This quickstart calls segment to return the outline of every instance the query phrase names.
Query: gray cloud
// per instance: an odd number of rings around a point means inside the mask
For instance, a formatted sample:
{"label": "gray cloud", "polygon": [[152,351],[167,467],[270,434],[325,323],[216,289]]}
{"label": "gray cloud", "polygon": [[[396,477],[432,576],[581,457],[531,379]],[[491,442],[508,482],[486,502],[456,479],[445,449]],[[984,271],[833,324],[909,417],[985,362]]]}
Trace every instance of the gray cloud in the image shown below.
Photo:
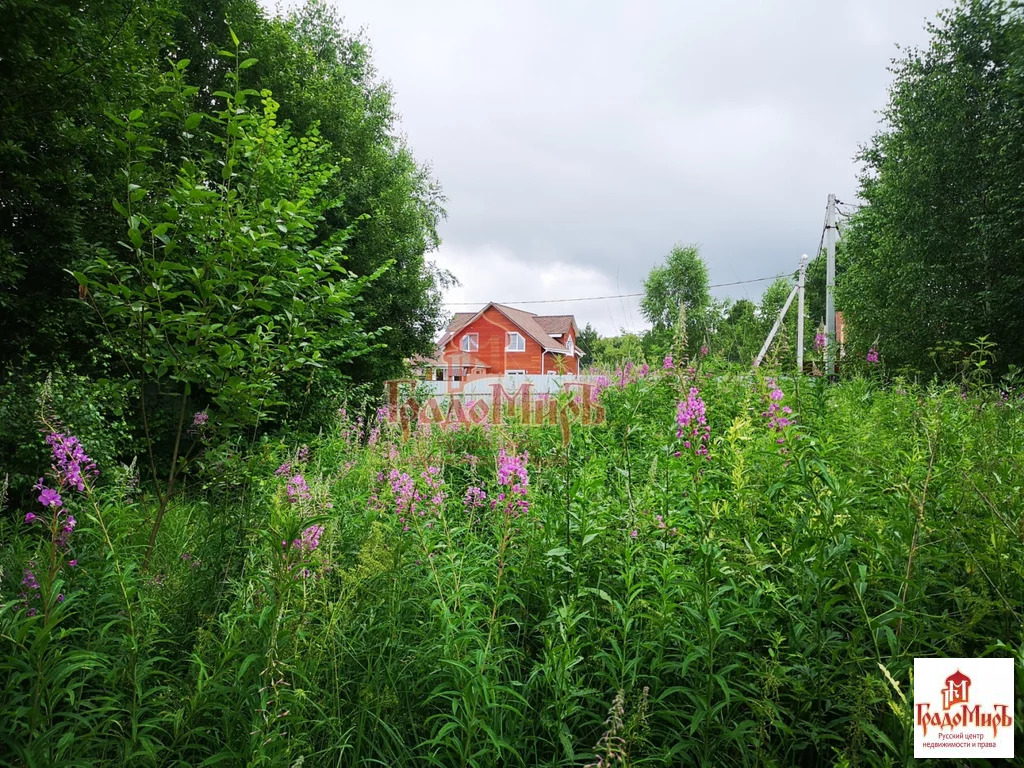
{"label": "gray cloud", "polygon": [[[788,2],[467,2],[433,3],[351,0],[337,5],[350,28],[365,27],[379,71],[393,84],[404,131],[417,157],[431,164],[449,199],[438,262],[452,268],[465,285],[451,294],[452,301],[572,298],[584,290],[636,291],[645,276],[675,242],[699,242],[714,283],[753,278],[794,269],[800,254],[816,248],[827,193],[853,200],[858,168],[853,156],[876,130],[890,80],[887,64],[898,52],[895,44],[921,45],[928,39],[923,24],[946,4],[930,0],[862,0],[858,3]],[[609,333],[641,322],[625,302],[541,305],[549,311],[572,311]],[[763,285],[718,290],[718,295],[758,296]]]}

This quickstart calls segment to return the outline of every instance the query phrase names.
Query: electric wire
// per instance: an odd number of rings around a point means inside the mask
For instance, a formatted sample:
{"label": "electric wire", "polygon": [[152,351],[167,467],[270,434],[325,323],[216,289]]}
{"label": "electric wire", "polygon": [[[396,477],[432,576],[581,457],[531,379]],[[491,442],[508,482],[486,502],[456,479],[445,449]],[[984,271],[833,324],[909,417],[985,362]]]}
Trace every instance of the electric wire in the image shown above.
{"label": "electric wire", "polygon": [[[643,296],[644,292],[635,292],[600,296],[578,297],[562,299],[553,299],[492,302],[512,306],[525,304],[569,303],[583,301],[618,299]],[[787,277],[789,274],[778,274],[771,276],[709,285],[708,288],[716,288],[755,283]],[[447,306],[483,306],[491,302],[467,302],[443,302]]]}

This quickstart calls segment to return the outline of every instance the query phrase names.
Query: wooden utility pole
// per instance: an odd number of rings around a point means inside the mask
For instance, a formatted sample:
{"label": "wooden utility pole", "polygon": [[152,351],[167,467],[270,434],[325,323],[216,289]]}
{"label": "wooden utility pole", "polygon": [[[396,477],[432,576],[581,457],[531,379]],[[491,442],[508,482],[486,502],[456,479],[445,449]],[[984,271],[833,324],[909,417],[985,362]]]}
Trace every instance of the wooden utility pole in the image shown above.
{"label": "wooden utility pole", "polygon": [[834,194],[829,194],[828,199],[826,217],[826,228],[825,232],[827,256],[826,277],[826,303],[825,312],[826,331],[825,350],[826,372],[829,377],[835,376],[836,359],[838,350],[838,342],[836,338],[836,325],[834,295],[835,274],[836,214],[836,198]]}
{"label": "wooden utility pole", "polygon": [[801,256],[798,279],[798,308],[797,331],[797,370],[798,374],[802,374],[804,365],[804,329],[805,307],[805,286],[806,268],[808,260],[807,253]]}

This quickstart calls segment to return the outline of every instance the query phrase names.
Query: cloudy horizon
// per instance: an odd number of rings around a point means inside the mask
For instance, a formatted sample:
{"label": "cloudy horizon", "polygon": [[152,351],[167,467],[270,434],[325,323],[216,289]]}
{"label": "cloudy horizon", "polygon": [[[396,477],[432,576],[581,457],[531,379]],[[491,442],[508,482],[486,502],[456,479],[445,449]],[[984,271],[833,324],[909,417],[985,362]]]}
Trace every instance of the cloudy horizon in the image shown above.
{"label": "cloudy horizon", "polygon": [[[634,298],[528,304],[523,302],[637,293],[646,274],[677,243],[698,244],[715,285],[793,272],[801,255],[817,248],[827,194],[854,201],[857,189],[857,149],[878,130],[891,79],[888,64],[904,48],[927,43],[926,23],[949,2],[909,0],[898,5],[872,0],[854,5],[810,2],[725,2],[689,8],[675,3],[518,4],[501,7],[464,1],[435,4],[331,0],[350,30],[364,29],[380,76],[392,84],[402,132],[418,160],[429,164],[446,197],[447,218],[439,228],[443,243],[432,258],[462,282],[447,292],[448,311],[465,311],[493,299],[544,314],[571,313],[606,336],[645,328]],[[767,282],[717,287],[715,296],[757,299]]]}

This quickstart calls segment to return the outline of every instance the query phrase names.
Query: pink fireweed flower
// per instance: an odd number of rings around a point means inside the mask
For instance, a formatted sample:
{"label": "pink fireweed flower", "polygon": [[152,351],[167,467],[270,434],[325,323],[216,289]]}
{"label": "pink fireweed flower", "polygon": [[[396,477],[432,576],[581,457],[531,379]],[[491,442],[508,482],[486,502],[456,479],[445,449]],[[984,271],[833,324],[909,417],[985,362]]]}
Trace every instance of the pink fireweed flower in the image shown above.
{"label": "pink fireweed flower", "polygon": [[814,348],[816,352],[821,352],[825,347],[827,342],[827,338],[824,334],[819,332],[815,335],[814,340]]}
{"label": "pink fireweed flower", "polygon": [[708,346],[704,345],[703,344],[700,348],[700,352],[701,356],[707,356],[709,352],[709,350]]}
{"label": "pink fireweed flower", "polygon": [[706,416],[706,407],[697,387],[690,387],[686,400],[678,402],[676,420],[677,425],[676,438],[684,440],[684,447],[693,449],[695,454],[704,456],[708,455],[707,443],[710,435],[710,430]]}
{"label": "pink fireweed flower", "polygon": [[632,362],[628,362],[621,368],[617,368],[615,374],[618,379],[618,384],[619,388],[623,388],[635,380],[634,371],[634,365]]}
{"label": "pink fireweed flower", "polygon": [[663,367],[662,365],[663,370],[670,370],[674,369],[674,364],[672,356],[666,356],[663,361]]}
{"label": "pink fireweed flower", "polygon": [[514,454],[509,454],[502,448],[499,454],[498,479],[499,484],[504,485],[514,484],[515,480],[524,487],[529,484],[529,478],[527,467],[528,453],[524,452],[521,456]]}
{"label": "pink fireweed flower", "polygon": [[209,422],[209,414],[204,410],[204,411],[195,412],[192,424],[192,428],[200,428],[204,426]]}
{"label": "pink fireweed flower", "polygon": [[301,552],[310,553],[318,548],[323,531],[323,526],[317,525],[313,525],[303,531],[299,539],[293,540],[293,546]]}
{"label": "pink fireweed flower", "polygon": [[86,477],[98,475],[98,470],[94,461],[86,455],[82,446],[76,437],[59,433],[50,433],[45,439],[46,443],[50,446],[54,460],[53,468],[62,487],[67,486],[73,487],[79,491],[84,491]]}
{"label": "pink fireweed flower", "polygon": [[44,506],[57,508],[62,506],[62,500],[58,492],[55,490],[47,488],[43,488],[38,498],[39,503]]}
{"label": "pink fireweed flower", "polygon": [[638,529],[634,529],[630,531],[630,535],[631,539],[636,539],[638,536]]}
{"label": "pink fireweed flower", "polygon": [[[498,483],[508,489],[507,493],[503,492],[498,495],[497,501],[506,502],[506,512],[516,517],[527,512],[530,506],[526,499],[529,482],[529,475],[527,469],[528,453],[524,451],[523,455],[509,454],[502,448],[498,458]],[[492,501],[492,507],[496,504]]]}
{"label": "pink fireweed flower", "polygon": [[35,521],[38,517],[34,512],[27,512],[24,518],[24,523],[30,524]]}
{"label": "pink fireweed flower", "polygon": [[389,475],[389,482],[395,501],[396,510],[399,515],[410,514],[415,511],[415,506],[418,496],[415,490],[415,482],[408,473],[400,472],[396,469],[392,469]]}
{"label": "pink fireweed flower", "polygon": [[25,568],[23,579],[21,583],[24,586],[29,589],[35,590],[39,590],[39,585],[33,572]]}
{"label": "pink fireweed flower", "polygon": [[296,474],[289,479],[286,488],[286,494],[290,503],[295,503],[311,499],[311,494],[304,476],[300,474]]}
{"label": "pink fireweed flower", "polygon": [[878,353],[874,348],[870,348],[867,353],[866,357],[866,361],[870,364],[877,364],[879,361]]}
{"label": "pink fireweed flower", "polygon": [[77,522],[74,516],[67,514],[57,533],[56,544],[59,549],[66,549],[68,541],[76,526]]}
{"label": "pink fireweed flower", "polygon": [[766,394],[767,408],[761,413],[762,417],[769,420],[769,427],[774,430],[779,431],[793,424],[793,420],[787,417],[793,412],[789,406],[782,406],[781,402],[784,398],[785,394],[773,378],[768,378],[765,383],[772,389]]}
{"label": "pink fireweed flower", "polygon": [[470,486],[467,490],[464,499],[464,506],[468,509],[475,509],[483,506],[487,499],[487,495],[483,488],[475,486]]}
{"label": "pink fireweed flower", "polygon": [[[40,598],[40,587],[34,573],[26,567],[21,584],[23,588],[18,596],[21,600],[27,616],[34,616],[39,612],[36,608],[31,606],[31,601]],[[30,561],[29,565],[35,568],[35,563]]]}

